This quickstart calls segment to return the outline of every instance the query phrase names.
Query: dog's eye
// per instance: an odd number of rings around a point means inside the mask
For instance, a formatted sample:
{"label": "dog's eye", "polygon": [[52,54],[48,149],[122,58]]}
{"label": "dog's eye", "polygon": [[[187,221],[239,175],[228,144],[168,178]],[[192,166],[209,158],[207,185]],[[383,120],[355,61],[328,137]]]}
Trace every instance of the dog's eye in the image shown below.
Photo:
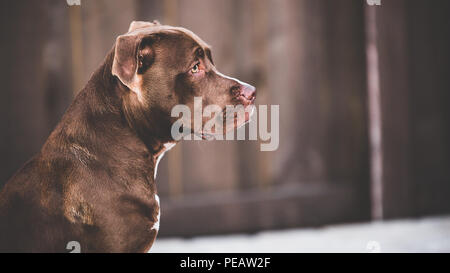
{"label": "dog's eye", "polygon": [[197,64],[199,63],[195,64],[191,70],[192,73],[198,73],[199,71],[199,64]]}

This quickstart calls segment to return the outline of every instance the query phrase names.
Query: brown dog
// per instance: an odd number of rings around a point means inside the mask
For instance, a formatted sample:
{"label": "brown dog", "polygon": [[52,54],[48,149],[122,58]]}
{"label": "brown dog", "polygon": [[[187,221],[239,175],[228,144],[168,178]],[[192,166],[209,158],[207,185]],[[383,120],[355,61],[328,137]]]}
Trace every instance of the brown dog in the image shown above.
{"label": "brown dog", "polygon": [[254,87],[222,75],[215,69],[209,46],[193,33],[182,28],[161,25],[156,22],[132,22],[129,32],[118,37],[112,50],[84,88],[75,99],[39,153],[9,180],[0,193],[0,252],[67,252],[66,247],[69,241],[78,241],[82,252],[147,252],[153,244],[159,227],[159,205],[154,178],[158,159],[173,141],[171,134],[171,127],[175,120],[171,116],[171,108],[178,104],[185,104],[192,108],[193,96],[201,96],[205,104],[216,104],[223,108],[227,105],[251,105],[255,97]]}

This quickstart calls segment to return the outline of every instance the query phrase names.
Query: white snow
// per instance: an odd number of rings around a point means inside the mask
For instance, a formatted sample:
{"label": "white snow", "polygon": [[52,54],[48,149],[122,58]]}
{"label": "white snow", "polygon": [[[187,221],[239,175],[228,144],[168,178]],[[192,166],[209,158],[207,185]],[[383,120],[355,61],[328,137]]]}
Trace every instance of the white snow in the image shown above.
{"label": "white snow", "polygon": [[408,220],[402,220],[345,225],[339,225],[322,228],[298,229],[279,231],[267,231],[254,235],[247,235],[241,234],[221,236],[199,237],[191,239],[169,238],[157,239],[150,252],[185,252],[189,253],[204,252],[281,252],[370,252],[374,251],[383,252],[450,252],[450,216]]}

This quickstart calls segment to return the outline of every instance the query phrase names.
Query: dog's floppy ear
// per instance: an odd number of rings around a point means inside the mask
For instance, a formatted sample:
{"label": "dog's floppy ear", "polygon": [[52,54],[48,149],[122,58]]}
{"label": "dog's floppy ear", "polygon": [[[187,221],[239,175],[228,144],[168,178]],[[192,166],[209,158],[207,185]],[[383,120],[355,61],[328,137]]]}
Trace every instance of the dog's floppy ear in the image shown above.
{"label": "dog's floppy ear", "polygon": [[112,68],[112,74],[118,77],[121,82],[138,95],[138,98],[142,98],[141,85],[142,87],[142,79],[141,75],[150,67],[154,59],[154,52],[152,48],[152,45],[155,38],[153,34],[141,35],[143,34],[127,34],[119,36],[116,40],[115,49],[115,53]]}
{"label": "dog's floppy ear", "polygon": [[128,32],[131,32],[137,29],[148,27],[157,26],[162,25],[156,20],[152,21],[154,22],[136,21],[132,21],[129,27]]}

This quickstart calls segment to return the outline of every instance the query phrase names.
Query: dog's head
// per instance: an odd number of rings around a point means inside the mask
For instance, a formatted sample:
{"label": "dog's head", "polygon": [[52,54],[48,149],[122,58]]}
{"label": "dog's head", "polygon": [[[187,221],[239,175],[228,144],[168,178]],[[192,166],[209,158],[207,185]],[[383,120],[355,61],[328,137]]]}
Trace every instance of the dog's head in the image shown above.
{"label": "dog's head", "polygon": [[[132,22],[127,33],[118,37],[115,46],[115,53],[112,68],[112,72],[130,91],[127,99],[133,104],[141,109],[143,118],[148,117],[146,110],[156,114],[170,125],[177,119],[171,117],[171,112],[174,106],[182,104],[188,106],[193,114],[197,109],[194,105],[194,97],[201,97],[203,109],[209,105],[217,105],[221,110],[224,118],[226,107],[232,105],[242,105],[246,110],[245,117],[238,119],[223,119],[224,123],[228,121],[228,125],[218,131],[212,133],[224,133],[243,124],[248,121],[256,95],[255,87],[224,75],[218,72],[214,64],[210,47],[196,35],[187,29],[162,25],[156,22]],[[191,117],[191,128],[194,128],[193,124],[194,114]],[[203,117],[202,123],[208,122],[208,118]]]}

